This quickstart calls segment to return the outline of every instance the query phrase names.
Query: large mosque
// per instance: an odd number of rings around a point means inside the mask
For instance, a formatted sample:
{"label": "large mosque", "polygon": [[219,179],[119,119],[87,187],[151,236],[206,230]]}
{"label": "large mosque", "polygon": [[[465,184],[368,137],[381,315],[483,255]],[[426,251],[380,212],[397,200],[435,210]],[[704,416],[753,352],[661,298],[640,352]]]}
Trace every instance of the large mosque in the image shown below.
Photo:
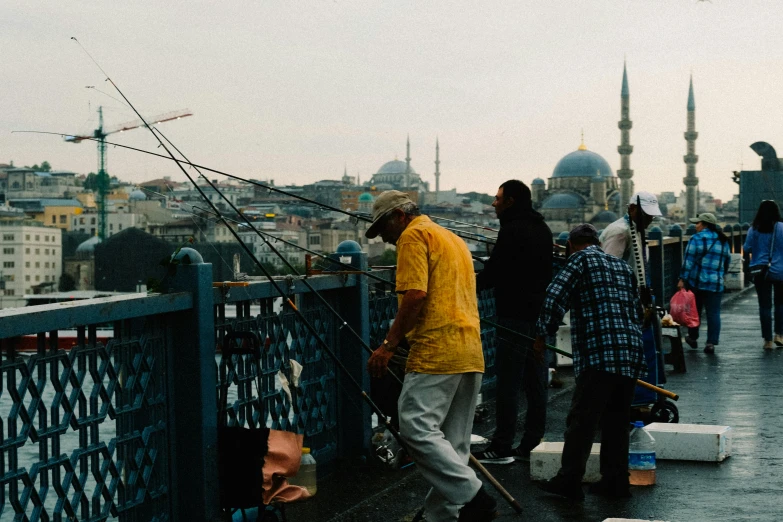
{"label": "large mosque", "polygon": [[[632,125],[630,118],[630,97],[626,69],[624,65],[621,92],[621,118],[618,124],[621,134],[620,144],[617,149],[620,155],[620,168],[615,176],[608,162],[600,155],[587,149],[583,141],[577,150],[566,155],[557,163],[547,184],[542,178],[533,179],[531,189],[534,206],[543,214],[551,229],[556,232],[571,229],[575,224],[588,222],[600,229],[612,222],[625,212],[625,208],[634,192],[633,171],[630,167],[630,160],[633,147],[630,143],[630,132]],[[686,176],[683,181],[686,186],[688,216],[695,216],[697,211],[698,180],[694,167],[699,158],[695,153],[695,141],[698,135],[695,129],[695,104],[691,77],[687,106],[687,129],[684,135],[687,145],[686,154],[683,159],[686,165]]]}

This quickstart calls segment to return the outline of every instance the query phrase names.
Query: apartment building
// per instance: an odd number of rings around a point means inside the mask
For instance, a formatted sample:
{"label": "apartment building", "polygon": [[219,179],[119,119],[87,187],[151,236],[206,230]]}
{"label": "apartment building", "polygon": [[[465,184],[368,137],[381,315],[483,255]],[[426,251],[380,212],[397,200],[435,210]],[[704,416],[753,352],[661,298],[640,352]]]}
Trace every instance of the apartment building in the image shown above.
{"label": "apartment building", "polygon": [[18,307],[27,304],[23,295],[30,294],[50,293],[57,290],[60,277],[62,273],[62,231],[58,228],[43,226],[43,223],[29,220],[1,220],[0,225],[0,308]]}

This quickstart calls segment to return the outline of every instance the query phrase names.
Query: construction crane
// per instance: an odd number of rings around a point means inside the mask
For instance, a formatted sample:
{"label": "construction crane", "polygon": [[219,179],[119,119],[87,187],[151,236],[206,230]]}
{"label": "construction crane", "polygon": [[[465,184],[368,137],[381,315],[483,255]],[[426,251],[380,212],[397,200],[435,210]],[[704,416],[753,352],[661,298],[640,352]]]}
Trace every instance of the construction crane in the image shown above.
{"label": "construction crane", "polygon": [[[86,139],[97,140],[99,167],[96,179],[98,198],[98,210],[99,216],[98,235],[102,241],[106,238],[106,200],[109,188],[109,177],[106,171],[106,137],[111,134],[123,132],[144,126],[144,121],[139,120],[104,129],[102,105],[98,107],[99,122],[98,128],[90,135],[81,135],[65,136],[65,142],[78,143]],[[149,125],[157,124],[193,115],[188,109],[171,112],[146,120]]]}

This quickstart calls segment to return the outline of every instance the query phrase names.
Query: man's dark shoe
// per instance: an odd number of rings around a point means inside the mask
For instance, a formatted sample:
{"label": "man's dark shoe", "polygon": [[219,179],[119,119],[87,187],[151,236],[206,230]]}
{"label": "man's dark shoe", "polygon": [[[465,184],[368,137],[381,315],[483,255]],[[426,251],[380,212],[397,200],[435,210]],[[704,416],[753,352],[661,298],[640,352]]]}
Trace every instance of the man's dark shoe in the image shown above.
{"label": "man's dark shoe", "polygon": [[529,462],[530,460],[532,448],[528,445],[523,446],[523,443],[514,448],[511,453],[515,461]]}
{"label": "man's dark shoe", "polygon": [[497,448],[491,445],[484,450],[472,453],[475,458],[481,463],[486,464],[510,464],[514,462],[514,457],[513,452],[510,448],[506,449]]}
{"label": "man's dark shoe", "polygon": [[686,343],[690,347],[693,349],[696,349],[698,345],[697,340],[693,339],[688,336],[687,335],[684,339]]}
{"label": "man's dark shoe", "polygon": [[538,488],[548,493],[561,496],[574,501],[584,501],[584,493],[581,486],[581,483],[566,479],[560,475],[558,475],[549,480],[537,483]]}
{"label": "man's dark shoe", "polygon": [[626,480],[625,482],[601,479],[597,482],[590,485],[589,488],[589,492],[594,495],[609,498],[614,498],[618,499],[631,497],[630,487]]}
{"label": "man's dark shoe", "polygon": [[704,349],[704,353],[707,354],[714,354],[715,350],[715,348],[713,344],[707,343]]}
{"label": "man's dark shoe", "polygon": [[483,486],[482,486],[472,500],[466,504],[461,508],[459,513],[458,522],[483,522],[490,521],[496,518],[499,514],[497,510],[497,502],[488,494]]}

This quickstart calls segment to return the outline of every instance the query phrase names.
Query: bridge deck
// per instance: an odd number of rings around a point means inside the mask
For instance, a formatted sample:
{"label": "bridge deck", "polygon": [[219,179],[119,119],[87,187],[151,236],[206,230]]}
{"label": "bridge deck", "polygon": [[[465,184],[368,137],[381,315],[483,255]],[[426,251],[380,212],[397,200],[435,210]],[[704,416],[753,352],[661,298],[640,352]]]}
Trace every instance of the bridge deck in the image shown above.
{"label": "bridge deck", "polygon": [[[783,417],[780,412],[783,396],[783,348],[766,353],[762,348],[755,292],[751,287],[723,306],[721,343],[711,357],[701,351],[706,332],[702,331],[702,345],[697,351],[686,347],[687,374],[670,374],[666,387],[679,394],[680,421],[684,423],[730,425],[733,430],[732,456],[721,464],[672,461],[659,461],[657,486],[634,489],[634,497],[626,501],[609,501],[588,495],[583,505],[571,505],[566,501],[543,494],[529,481],[529,470],[525,464],[487,467],[520,502],[525,510],[521,519],[544,521],[567,520],[599,521],[612,517],[676,521],[719,520],[779,520],[783,511],[777,500],[783,489]],[[315,499],[288,507],[289,519],[328,521],[410,520],[423,501],[427,486],[416,471],[388,472],[368,464],[355,463],[335,472],[326,480],[319,481],[319,490]],[[568,385],[563,391],[550,395],[547,440],[561,440],[571,393]],[[500,521],[519,520],[509,506],[493,491],[501,509]],[[493,420],[476,425],[475,433],[491,433]]]}

